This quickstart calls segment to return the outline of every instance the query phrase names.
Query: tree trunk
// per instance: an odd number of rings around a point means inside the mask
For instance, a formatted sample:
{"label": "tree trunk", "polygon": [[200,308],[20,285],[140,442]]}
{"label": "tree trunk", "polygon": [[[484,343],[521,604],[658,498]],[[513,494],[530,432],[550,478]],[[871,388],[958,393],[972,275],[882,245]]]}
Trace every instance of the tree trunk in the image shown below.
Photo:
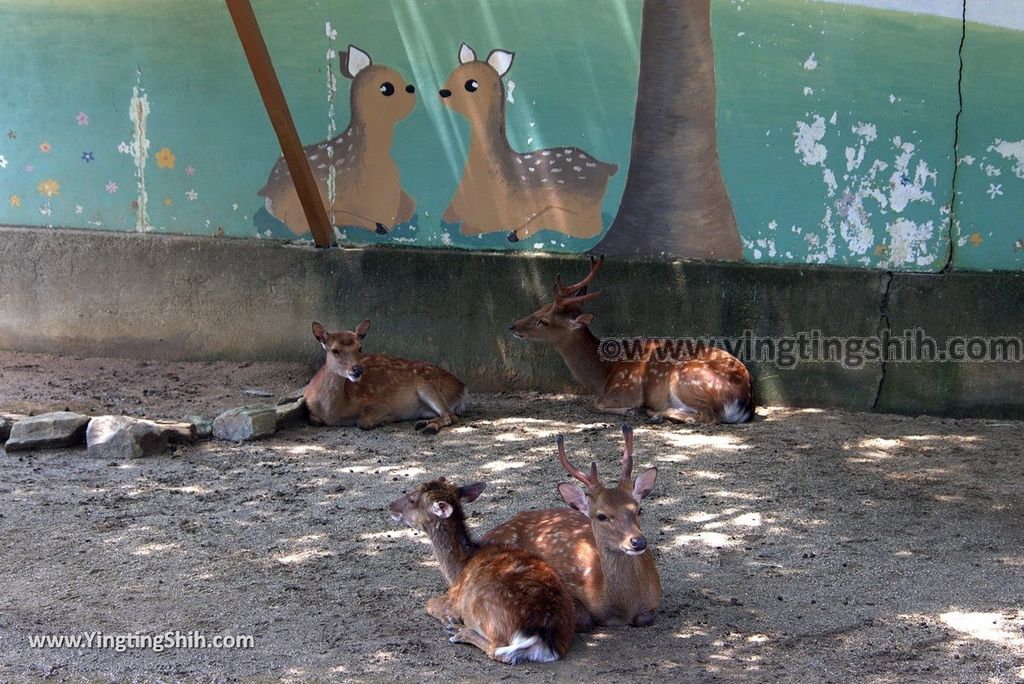
{"label": "tree trunk", "polygon": [[742,259],[742,249],[731,203],[721,172],[716,140],[716,89],[710,20],[710,0],[645,0],[643,9],[639,79],[630,166],[620,209],[608,232],[592,251],[597,253],[737,260]]}

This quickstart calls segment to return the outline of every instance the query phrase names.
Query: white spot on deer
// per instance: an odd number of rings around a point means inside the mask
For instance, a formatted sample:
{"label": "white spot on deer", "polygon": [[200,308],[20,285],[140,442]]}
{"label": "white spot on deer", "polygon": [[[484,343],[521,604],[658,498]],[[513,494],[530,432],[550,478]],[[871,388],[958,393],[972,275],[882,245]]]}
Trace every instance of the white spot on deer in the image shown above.
{"label": "white spot on deer", "polygon": [[577,172],[581,172],[583,170],[582,167],[578,166],[572,166],[573,170]]}
{"label": "white spot on deer", "polygon": [[588,162],[584,165],[588,168],[593,168],[597,166],[596,163],[590,162]]}
{"label": "white spot on deer", "polygon": [[563,169],[559,168],[553,168],[549,170],[553,173],[561,173]]}
{"label": "white spot on deer", "polygon": [[522,164],[523,163],[522,158],[518,157],[517,156],[516,161],[518,164]]}
{"label": "white spot on deer", "polygon": [[540,153],[544,156],[550,156],[551,152],[549,150],[545,150]]}

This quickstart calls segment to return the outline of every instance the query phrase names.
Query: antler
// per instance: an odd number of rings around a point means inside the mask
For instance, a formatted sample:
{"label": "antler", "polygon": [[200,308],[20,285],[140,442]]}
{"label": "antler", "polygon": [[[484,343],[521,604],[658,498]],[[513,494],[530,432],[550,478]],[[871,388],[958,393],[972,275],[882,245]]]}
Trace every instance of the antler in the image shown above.
{"label": "antler", "polygon": [[561,281],[560,274],[556,276],[555,287],[556,300],[565,298],[575,294],[587,286],[594,278],[604,262],[604,254],[598,258],[591,256],[591,269],[587,276],[579,282],[570,286],[564,286]]}
{"label": "antler", "polygon": [[633,466],[633,429],[630,425],[626,424],[622,427],[625,443],[622,465],[620,476],[620,482],[629,482],[631,477],[631,473]]}
{"label": "antler", "polygon": [[556,441],[559,459],[563,467],[568,474],[581,482],[591,489],[600,487],[600,482],[598,478],[596,462],[591,462],[591,471],[589,475],[585,474],[570,463],[566,455],[564,445],[564,437],[558,434]]}

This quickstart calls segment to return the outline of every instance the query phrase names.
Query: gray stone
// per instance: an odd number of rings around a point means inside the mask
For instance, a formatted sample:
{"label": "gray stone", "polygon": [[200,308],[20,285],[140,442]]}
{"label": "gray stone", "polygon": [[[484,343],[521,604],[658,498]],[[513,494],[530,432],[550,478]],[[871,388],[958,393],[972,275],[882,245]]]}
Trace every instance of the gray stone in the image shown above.
{"label": "gray stone", "polygon": [[292,403],[304,397],[306,387],[305,385],[280,396],[275,402],[279,405]]}
{"label": "gray stone", "polygon": [[213,434],[213,421],[204,415],[190,415],[185,417],[184,421],[191,423],[195,426],[196,435],[198,439],[205,439],[210,438]]}
{"label": "gray stone", "polygon": [[71,412],[61,411],[27,417],[14,423],[4,447],[8,452],[12,451],[75,446],[82,443],[87,424],[90,420],[89,416]]}
{"label": "gray stone", "polygon": [[213,422],[213,436],[221,439],[231,441],[246,441],[272,435],[277,431],[277,412],[273,407],[259,406],[233,408],[221,414]]}
{"label": "gray stone", "polygon": [[280,429],[286,426],[302,422],[307,418],[308,413],[304,397],[301,397],[289,403],[279,403],[275,408],[277,416],[277,428]]}
{"label": "gray stone", "polygon": [[93,418],[89,423],[86,433],[86,440],[89,457],[111,459],[136,458],[158,454],[166,450],[172,432],[169,428],[148,420],[122,416],[107,415]]}

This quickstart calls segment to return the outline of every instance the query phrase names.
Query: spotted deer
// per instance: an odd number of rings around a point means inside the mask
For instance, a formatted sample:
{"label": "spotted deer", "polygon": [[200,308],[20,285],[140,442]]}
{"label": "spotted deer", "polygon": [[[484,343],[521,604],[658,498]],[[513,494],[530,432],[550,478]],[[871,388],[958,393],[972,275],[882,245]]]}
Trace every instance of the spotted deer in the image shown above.
{"label": "spotted deer", "polygon": [[751,375],[741,360],[724,350],[707,345],[675,346],[674,352],[659,347],[657,341],[650,341],[637,357],[620,360],[603,358],[599,349],[599,341],[589,329],[594,315],[582,312],[582,304],[601,295],[602,291],[586,292],[604,262],[604,256],[598,259],[591,257],[591,269],[586,277],[575,285],[564,286],[558,276],[554,286],[554,301],[512,324],[509,329],[515,338],[553,344],[577,380],[598,396],[593,407],[598,412],[626,415],[642,410],[654,421],[666,420],[682,423],[741,423],[753,419],[755,404]]}
{"label": "spotted deer", "polygon": [[462,502],[473,502],[485,488],[485,482],[459,488],[442,478],[421,484],[413,491],[396,499],[388,506],[392,519],[428,534],[434,555],[449,586],[447,594],[429,599],[426,608],[429,614],[453,629],[452,643],[471,643],[496,661],[511,664],[529,661],[547,662],[556,660],[566,654],[574,637],[573,601],[560,577],[549,564],[537,556],[518,548],[496,545],[480,547],[471,538],[466,528]]}
{"label": "spotted deer", "polygon": [[566,472],[584,484],[586,489],[566,483],[559,485],[559,493],[570,508],[527,511],[494,528],[482,538],[482,542],[517,546],[543,558],[553,566],[565,582],[576,601],[578,631],[588,631],[596,624],[623,624],[646,626],[652,623],[661,598],[660,578],[654,557],[639,524],[642,501],[654,487],[657,471],[652,467],[633,480],[633,432],[629,426],[624,426],[625,446],[619,480],[615,486],[605,487],[598,478],[596,463],[592,463],[589,475],[575,468],[566,457],[563,438],[560,434],[556,441],[559,460]]}
{"label": "spotted deer", "polygon": [[[325,208],[335,225],[358,227],[385,235],[395,226],[413,218],[415,203],[401,187],[398,167],[391,155],[394,125],[410,114],[415,104],[415,86],[406,83],[398,72],[388,67],[374,64],[367,53],[352,45],[340,55],[341,74],[352,81],[350,92],[350,124],[340,135],[305,147]],[[267,210],[297,234],[308,232],[309,228],[286,164],[282,156],[274,164],[266,184],[257,194],[264,197]],[[333,204],[329,188],[332,180],[334,185]]]}
{"label": "spotted deer", "polygon": [[486,60],[479,60],[471,47],[462,42],[458,64],[439,93],[444,104],[469,120],[471,133],[470,148],[461,180],[443,216],[448,223],[461,223],[461,232],[467,236],[506,230],[512,242],[544,228],[580,238],[595,237],[602,229],[601,204],[609,178],[617,171],[617,165],[599,161],[579,148],[566,146],[519,153],[507,141],[505,123],[505,91],[501,79],[510,71],[515,53],[497,49],[491,51]]}
{"label": "spotted deer", "polygon": [[325,362],[303,391],[311,425],[345,426],[355,425],[366,431],[386,422],[416,420],[415,429],[431,435],[457,421],[457,415],[464,410],[465,386],[456,377],[434,364],[380,354],[362,355],[361,342],[370,328],[370,321],[364,320],[352,331],[327,332],[322,324],[313,321],[312,332],[326,352]]}

